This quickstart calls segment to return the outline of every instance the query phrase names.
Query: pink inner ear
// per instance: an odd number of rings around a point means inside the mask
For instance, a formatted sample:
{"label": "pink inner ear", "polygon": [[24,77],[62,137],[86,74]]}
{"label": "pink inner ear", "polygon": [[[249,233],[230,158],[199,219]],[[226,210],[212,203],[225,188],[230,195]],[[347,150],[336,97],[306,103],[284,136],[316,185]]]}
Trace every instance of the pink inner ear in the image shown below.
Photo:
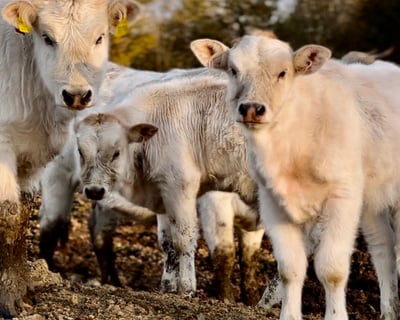
{"label": "pink inner ear", "polygon": [[215,55],[214,54],[215,52],[213,46],[211,45],[207,45],[207,48],[209,52],[209,56]]}
{"label": "pink inner ear", "polygon": [[311,52],[309,56],[309,58],[311,61],[315,61],[316,55],[317,57],[317,52],[313,51],[315,52]]}

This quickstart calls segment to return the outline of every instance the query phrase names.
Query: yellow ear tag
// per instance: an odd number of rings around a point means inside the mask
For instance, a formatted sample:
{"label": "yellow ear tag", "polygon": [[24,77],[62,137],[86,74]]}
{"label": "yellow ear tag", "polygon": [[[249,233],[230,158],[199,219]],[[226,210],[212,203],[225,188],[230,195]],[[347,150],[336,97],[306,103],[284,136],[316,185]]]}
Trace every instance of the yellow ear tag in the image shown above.
{"label": "yellow ear tag", "polygon": [[27,33],[32,32],[32,31],[31,27],[27,25],[25,21],[20,17],[18,17],[18,30],[23,33]]}
{"label": "yellow ear tag", "polygon": [[128,19],[125,17],[119,22],[115,29],[114,36],[114,37],[119,38],[124,36],[128,34],[129,32],[129,28]]}

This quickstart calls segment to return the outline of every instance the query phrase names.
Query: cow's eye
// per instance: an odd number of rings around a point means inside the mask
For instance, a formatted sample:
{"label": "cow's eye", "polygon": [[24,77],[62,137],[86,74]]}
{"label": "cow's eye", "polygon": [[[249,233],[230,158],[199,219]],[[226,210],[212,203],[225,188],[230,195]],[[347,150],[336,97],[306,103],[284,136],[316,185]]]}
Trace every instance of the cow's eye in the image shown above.
{"label": "cow's eye", "polygon": [[51,46],[53,47],[55,43],[54,42],[47,34],[43,34],[42,37],[43,38],[45,43],[47,44],[45,45]]}
{"label": "cow's eye", "polygon": [[237,76],[237,70],[235,68],[231,67],[230,67],[229,71],[232,76],[236,78]]}
{"label": "cow's eye", "polygon": [[120,151],[118,150],[116,151],[115,151],[112,157],[112,161],[116,160],[120,155]]}
{"label": "cow's eye", "polygon": [[103,42],[104,34],[102,34],[96,41],[96,45],[99,45]]}
{"label": "cow's eye", "polygon": [[283,79],[285,77],[286,73],[286,71],[283,71],[279,73],[278,78],[279,79]]}

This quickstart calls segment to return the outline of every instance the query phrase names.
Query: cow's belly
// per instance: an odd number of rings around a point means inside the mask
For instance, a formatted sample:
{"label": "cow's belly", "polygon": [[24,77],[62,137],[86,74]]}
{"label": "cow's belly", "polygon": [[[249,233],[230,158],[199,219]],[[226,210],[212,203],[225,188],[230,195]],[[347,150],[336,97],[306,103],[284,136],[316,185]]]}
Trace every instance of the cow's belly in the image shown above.
{"label": "cow's belly", "polygon": [[238,193],[241,198],[244,202],[248,204],[252,204],[257,202],[257,188],[254,180],[252,180],[247,172],[239,172],[241,171],[232,172],[227,175],[222,175],[212,174],[203,176],[202,179],[199,192],[199,196],[209,191],[219,191],[234,192]]}

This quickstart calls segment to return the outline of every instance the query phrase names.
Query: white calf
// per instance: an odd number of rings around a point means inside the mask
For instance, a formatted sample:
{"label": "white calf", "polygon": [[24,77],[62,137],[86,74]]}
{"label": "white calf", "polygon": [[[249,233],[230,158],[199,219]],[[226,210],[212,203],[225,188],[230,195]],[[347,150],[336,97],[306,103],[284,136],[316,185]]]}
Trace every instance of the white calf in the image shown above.
{"label": "white calf", "polygon": [[[400,97],[397,93],[400,82],[400,68],[390,63],[376,62],[370,65],[350,64],[329,60],[330,52],[327,48],[315,45],[304,46],[295,52],[285,42],[261,36],[245,36],[230,49],[218,41],[204,39],[192,43],[192,50],[205,65],[227,71],[230,78],[226,97],[235,120],[240,123],[249,145],[249,156],[252,174],[257,181],[262,220],[272,241],[282,283],[282,300],[281,319],[301,319],[301,293],[307,265],[307,255],[313,252],[316,273],[326,292],[326,319],[347,319],[345,293],[354,241],[362,214],[361,224],[363,233],[368,243],[379,281],[381,293],[381,314],[384,319],[397,319],[399,314],[396,264],[394,246],[395,234],[387,217],[389,208],[399,209],[400,177],[398,162],[400,151]],[[398,212],[394,218],[400,219]]]}
{"label": "white calf", "polygon": [[[82,162],[82,170],[90,172],[90,185],[83,178],[84,192],[91,198],[115,189],[115,179],[104,180],[104,173],[99,169],[114,168],[105,176],[113,176],[119,172],[116,168],[122,158],[121,143],[128,140],[119,138],[118,134],[139,123],[153,123],[159,130],[154,137],[140,144],[132,144],[130,153],[131,161],[130,173],[122,176],[124,181],[153,189],[153,194],[160,194],[166,215],[158,215],[159,241],[165,254],[162,284],[163,290],[191,294],[195,291],[194,255],[197,241],[197,225],[196,200],[198,195],[208,190],[224,190],[237,192],[246,203],[256,204],[255,184],[248,174],[245,142],[239,128],[226,113],[224,99],[226,87],[226,79],[219,71],[210,73],[202,69],[190,71],[167,80],[154,81],[135,88],[118,107],[105,115],[91,116],[80,122],[76,129],[77,139],[72,138],[58,159],[80,166],[79,156],[70,156],[75,153],[73,144],[84,136],[95,138],[100,142],[83,143],[79,148],[82,159],[89,157],[89,162]],[[95,153],[102,150],[96,158],[90,155]],[[94,166],[92,161],[97,161],[99,165]],[[50,187],[55,190],[64,186]]]}

